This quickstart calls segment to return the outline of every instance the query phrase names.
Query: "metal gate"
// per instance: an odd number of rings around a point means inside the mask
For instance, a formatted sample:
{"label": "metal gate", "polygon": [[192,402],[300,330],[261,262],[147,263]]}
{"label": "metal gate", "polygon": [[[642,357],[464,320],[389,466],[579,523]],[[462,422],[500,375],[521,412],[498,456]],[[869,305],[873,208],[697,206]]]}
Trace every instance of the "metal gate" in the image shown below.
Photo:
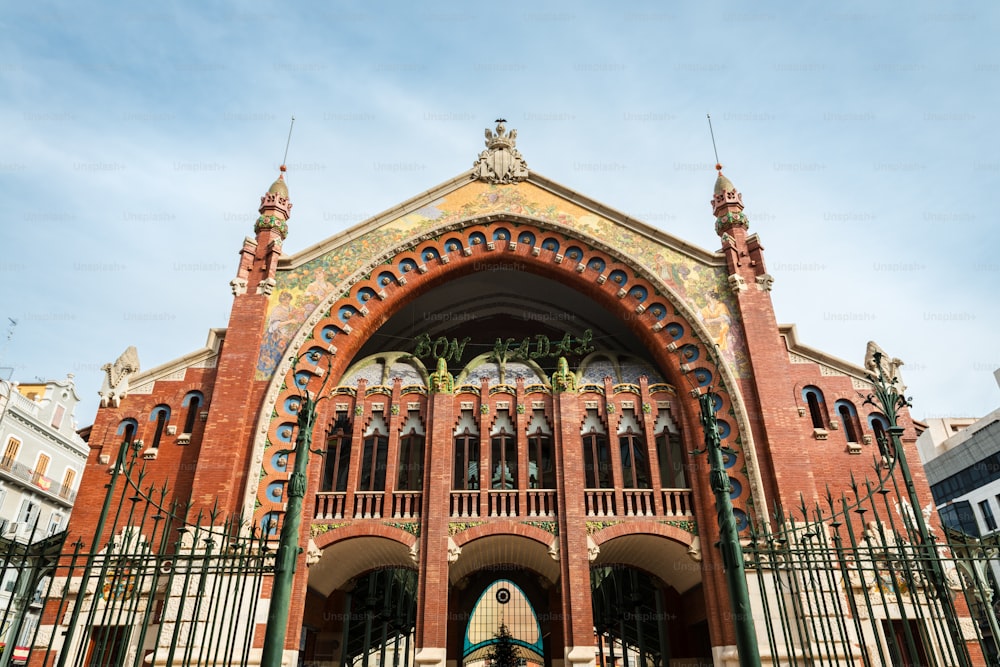
{"label": "metal gate", "polygon": [[124,443],[112,468],[102,511],[92,541],[65,542],[66,532],[27,544],[9,540],[0,541],[1,581],[11,588],[5,609],[0,610],[0,667],[25,663],[55,667],[169,665],[243,665],[260,660],[251,648],[263,578],[273,573],[273,552],[269,554],[258,530],[240,518],[204,510],[188,518],[190,506],[168,501],[169,488],[148,481],[141,441]]}
{"label": "metal gate", "polygon": [[933,667],[1000,664],[1000,629],[997,622],[997,585],[1000,569],[996,540],[989,544],[958,532],[941,533],[932,503],[921,509],[900,439],[903,431],[896,423],[896,410],[909,404],[897,391],[898,381],[884,372],[879,354],[875,356],[877,375],[869,375],[875,393],[867,399],[883,410],[891,425],[879,438],[879,452],[869,476],[865,481],[853,480],[849,490],[828,494],[820,503],[776,510],[770,521],[753,527],[742,551],[748,583],[761,656],[755,664],[768,655],[774,665],[916,666]]}

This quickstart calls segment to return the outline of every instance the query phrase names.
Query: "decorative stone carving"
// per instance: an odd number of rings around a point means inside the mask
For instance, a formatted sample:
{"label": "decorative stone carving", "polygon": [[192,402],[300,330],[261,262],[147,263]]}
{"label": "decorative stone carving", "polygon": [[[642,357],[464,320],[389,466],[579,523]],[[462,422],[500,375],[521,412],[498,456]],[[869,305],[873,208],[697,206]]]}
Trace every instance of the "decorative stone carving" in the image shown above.
{"label": "decorative stone carving", "polygon": [[553,560],[557,562],[559,561],[559,539],[557,535],[550,544],[548,549],[548,553]]}
{"label": "decorative stone carving", "polygon": [[[419,540],[416,540],[409,550],[409,556],[411,560],[415,565],[419,565]],[[451,555],[449,550],[449,562],[454,562],[451,559]]]}
{"label": "decorative stone carving", "polygon": [[576,391],[576,376],[568,369],[568,363],[565,357],[560,357],[557,363],[557,371],[552,375],[551,385],[554,392]]}
{"label": "decorative stone carving", "polygon": [[728,281],[730,288],[734,293],[738,293],[747,290],[746,280],[738,274],[733,274],[728,277]]}
{"label": "decorative stone carving", "polygon": [[107,363],[101,367],[105,374],[102,386],[99,392],[102,407],[106,407],[110,404],[115,408],[119,407],[120,401],[128,395],[129,389],[129,378],[140,370],[139,361],[136,348],[130,345],[114,363]]}
{"label": "decorative stone carving", "polygon": [[454,390],[454,377],[448,372],[447,363],[443,357],[439,357],[437,361],[437,370],[429,375],[430,392],[434,393],[452,393]]}
{"label": "decorative stone carving", "polygon": [[247,284],[248,282],[246,278],[237,277],[230,281],[233,296],[239,296],[245,294],[247,291]]}
{"label": "decorative stone carving", "polygon": [[687,551],[687,553],[692,560],[696,562],[701,562],[702,556],[700,545],[700,540],[699,536],[695,536],[692,542]]}
{"label": "decorative stone carving", "polygon": [[257,289],[257,294],[271,295],[276,284],[276,278],[270,277],[263,280],[258,284]]}
{"label": "decorative stone carving", "polygon": [[452,537],[449,536],[448,540],[447,555],[447,559],[449,563],[455,563],[461,554],[462,550],[454,541]]}
{"label": "decorative stone carving", "polygon": [[[903,361],[897,358],[892,358],[887,355],[882,348],[873,341],[869,341],[867,345],[864,367],[877,379],[878,371],[880,367],[888,383],[894,385],[897,393],[901,396],[905,395],[906,386],[902,381],[899,372],[899,368],[904,365]],[[876,363],[875,358],[877,352],[881,355],[880,363]]]}
{"label": "decorative stone carving", "polygon": [[312,538],[310,538],[307,545],[306,552],[306,565],[309,566],[313,565],[319,561],[322,555],[322,551],[318,547]]}
{"label": "decorative stone carving", "polygon": [[523,181],[528,177],[528,169],[525,161],[516,147],[516,139],[517,131],[513,129],[507,133],[504,119],[498,119],[495,133],[487,128],[485,132],[487,150],[483,151],[475,162],[470,175],[472,179],[495,184],[508,184]]}
{"label": "decorative stone carving", "polygon": [[[718,234],[724,233],[725,230],[738,226],[749,229],[749,221],[746,215],[741,211],[730,211],[716,218],[715,227]],[[736,196],[741,198],[738,192]]]}
{"label": "decorative stone carving", "polygon": [[757,288],[762,291],[771,291],[773,286],[774,278],[770,274],[764,273],[756,277]]}
{"label": "decorative stone carving", "polygon": [[600,553],[600,548],[589,534],[587,540],[588,559],[591,563],[596,560]]}

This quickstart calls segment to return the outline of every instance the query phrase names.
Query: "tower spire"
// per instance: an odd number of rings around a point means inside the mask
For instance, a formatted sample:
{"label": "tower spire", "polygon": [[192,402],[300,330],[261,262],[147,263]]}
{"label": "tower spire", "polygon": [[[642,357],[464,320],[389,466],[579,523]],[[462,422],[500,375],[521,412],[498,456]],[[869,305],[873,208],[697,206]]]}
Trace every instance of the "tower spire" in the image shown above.
{"label": "tower spire", "polygon": [[288,232],[287,221],[290,217],[290,212],[292,207],[287,186],[284,177],[287,167],[282,163],[278,178],[274,181],[266,193],[261,198],[261,203],[259,209],[260,216],[255,223],[254,230],[258,235],[264,230],[274,229],[283,241],[286,237]]}
{"label": "tower spire", "polygon": [[716,219],[715,228],[718,235],[722,236],[735,227],[749,228],[749,220],[743,212],[744,206],[741,194],[732,183],[722,172],[722,166],[719,162],[715,166],[718,173],[711,202]]}

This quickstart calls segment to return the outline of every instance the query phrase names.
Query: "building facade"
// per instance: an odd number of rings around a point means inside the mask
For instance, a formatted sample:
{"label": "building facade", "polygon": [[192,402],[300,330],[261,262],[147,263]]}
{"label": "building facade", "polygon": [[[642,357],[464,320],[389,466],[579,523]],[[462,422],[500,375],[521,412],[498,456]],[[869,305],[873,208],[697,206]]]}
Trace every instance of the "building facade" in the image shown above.
{"label": "building facade", "polygon": [[[253,235],[242,243],[228,327],[211,331],[206,347],[141,373],[132,351],[110,367],[95,421],[82,505],[74,514],[69,537],[91,540],[100,519],[102,486],[124,441],[135,444],[151,481],[170,479],[169,499],[183,503],[188,519],[219,510],[247,516],[253,529],[277,541],[296,482],[291,475],[305,394],[319,398],[305,488],[305,519],[289,611],[286,664],[456,666],[479,664],[489,656],[502,622],[526,663],[556,666],[636,663],[672,665],[735,664],[736,631],[727,591],[716,516],[697,396],[713,391],[736,525],[745,541],[755,526],[775,521],[772,507],[820,499],[827,487],[844,489],[892,453],[880,450],[890,420],[859,399],[878,360],[854,365],[807,346],[775,318],[763,244],[749,229],[740,192],[720,171],[709,201],[721,249],[705,251],[528,170],[515,137],[501,122],[470,170],[387,211],[291,256],[281,253],[293,208],[283,174],[262,197]],[[140,633],[115,632],[122,654],[149,655]],[[905,408],[898,414],[902,445],[917,462],[914,426]],[[884,642],[900,606],[884,605],[885,622],[865,641]],[[260,649],[266,619],[259,613],[245,622]],[[914,471],[922,502],[931,499],[922,471]]]}
{"label": "building facade", "polygon": [[[945,419],[929,420],[928,429],[921,434],[917,441],[935,503],[945,527],[975,538],[996,535],[1000,529],[997,522],[1000,515],[1000,407],[979,419]],[[1000,564],[994,564],[995,575],[1000,582]],[[1000,369],[995,374],[1000,387]]]}
{"label": "building facade", "polygon": [[[74,412],[79,399],[71,375],[64,380],[25,384],[3,382],[0,390],[0,529],[0,642],[23,646],[34,631],[42,606],[44,583],[20,576],[18,544],[29,548],[65,530],[80,484],[88,453],[88,446],[77,433]],[[26,616],[18,622],[22,611]]]}

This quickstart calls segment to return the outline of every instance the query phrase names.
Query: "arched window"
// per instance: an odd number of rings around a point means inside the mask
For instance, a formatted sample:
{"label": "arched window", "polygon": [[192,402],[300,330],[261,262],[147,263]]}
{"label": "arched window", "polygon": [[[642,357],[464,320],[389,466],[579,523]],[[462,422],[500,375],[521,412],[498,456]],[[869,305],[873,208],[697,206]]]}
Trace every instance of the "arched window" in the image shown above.
{"label": "arched window", "polygon": [[477,426],[470,410],[462,410],[462,414],[455,432],[454,451],[453,488],[457,490],[475,490],[480,488],[479,469],[479,434]]}
{"label": "arched window", "polygon": [[686,476],[681,437],[669,411],[663,409],[659,414],[655,425],[656,433],[655,439],[661,479],[660,483],[663,488],[689,488]]}
{"label": "arched window", "polygon": [[21,443],[17,438],[9,437],[0,466],[5,470],[10,470],[12,467],[18,455]]}
{"label": "arched window", "polygon": [[844,432],[848,442],[855,443],[860,442],[860,425],[858,421],[856,409],[852,403],[846,400],[838,400],[835,404],[835,408],[843,426]]}
{"label": "arched window", "polygon": [[514,431],[514,427],[506,410],[500,410],[495,421],[494,430],[491,436],[490,467],[490,488],[495,489],[508,490],[518,488],[517,449],[517,441]]}
{"label": "arched window", "polygon": [[384,491],[385,483],[388,443],[388,428],[381,413],[375,412],[363,440],[362,457],[358,491]]}
{"label": "arched window", "polygon": [[185,419],[184,427],[182,433],[189,435],[193,433],[196,418],[200,408],[204,401],[203,396],[200,391],[192,391],[187,394],[182,402],[182,407],[187,407],[187,413]]}
{"label": "arched window", "polygon": [[586,484],[586,488],[609,488],[613,487],[611,458],[608,437],[603,423],[597,413],[596,409],[589,409],[587,416],[584,421],[582,436]]}
{"label": "arched window", "polygon": [[814,429],[826,429],[827,420],[826,418],[825,405],[822,392],[816,387],[812,386],[808,386],[803,389],[802,395],[807,404],[812,423]]}
{"label": "arched window", "polygon": [[651,488],[648,457],[648,451],[641,427],[632,411],[627,410],[623,413],[618,435],[621,459],[623,484],[625,488]]}
{"label": "arched window", "polygon": [[535,410],[531,421],[528,425],[528,487],[534,489],[555,489],[555,478],[551,429],[541,409]]}
{"label": "arched window", "polygon": [[419,413],[415,410],[409,412],[408,418],[402,427],[402,434],[399,445],[398,476],[397,488],[401,490],[416,491],[422,490],[425,436],[423,426],[419,418]]}
{"label": "arched window", "polygon": [[124,420],[120,423],[116,433],[117,435],[122,436],[122,441],[127,444],[132,444],[138,429],[138,422],[134,419],[129,418]]}
{"label": "arched window", "polygon": [[321,480],[321,491],[327,492],[331,491],[344,492],[347,488],[351,451],[351,424],[346,411],[337,411],[336,419],[328,434],[326,445],[326,455],[324,461],[323,476]]}
{"label": "arched window", "polygon": [[882,415],[877,413],[873,413],[868,416],[868,421],[879,449],[882,456],[890,456],[891,446],[888,439],[888,420]]}
{"label": "arched window", "polygon": [[151,446],[153,449],[158,448],[167,423],[170,415],[170,408],[165,405],[161,405],[154,408],[150,415],[150,421],[155,421],[156,423],[153,440]]}

